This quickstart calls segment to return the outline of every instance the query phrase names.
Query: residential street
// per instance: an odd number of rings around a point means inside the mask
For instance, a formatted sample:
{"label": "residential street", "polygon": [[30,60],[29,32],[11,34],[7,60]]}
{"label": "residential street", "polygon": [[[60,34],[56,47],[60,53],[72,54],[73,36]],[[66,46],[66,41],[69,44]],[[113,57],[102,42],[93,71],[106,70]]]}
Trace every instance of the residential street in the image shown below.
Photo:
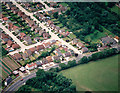
{"label": "residential street", "polygon": [[12,34],[13,33],[9,31],[6,27],[1,24],[3,23],[0,23],[0,28],[4,29],[2,30],[4,31],[17,43],[21,48],[23,51],[26,47],[17,37]]}
{"label": "residential street", "polygon": [[[35,22],[36,20],[36,23],[38,23],[40,27],[44,28],[42,29],[47,29],[45,30],[50,32],[48,33],[53,37],[51,38],[58,40],[64,45],[68,46],[68,48],[72,49],[74,52],[79,54],[80,56],[81,54],[78,50],[68,43],[61,39],[55,34],[52,32],[51,32],[52,31],[47,28],[49,27],[43,26],[45,25],[38,20],[31,14],[26,11],[22,6],[15,2],[12,3],[14,4],[23,12],[27,15],[31,17]],[[47,6],[47,5],[46,4],[46,6]]]}

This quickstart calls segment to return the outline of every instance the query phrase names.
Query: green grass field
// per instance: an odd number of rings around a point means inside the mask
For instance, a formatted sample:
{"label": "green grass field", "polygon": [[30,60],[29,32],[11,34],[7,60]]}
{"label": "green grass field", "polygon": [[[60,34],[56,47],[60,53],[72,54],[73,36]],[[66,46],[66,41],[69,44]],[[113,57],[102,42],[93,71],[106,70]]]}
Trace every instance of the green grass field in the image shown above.
{"label": "green grass field", "polygon": [[74,85],[75,84],[77,88],[77,91],[117,91],[118,89],[118,55],[116,55],[105,59],[103,59],[93,62],[91,62],[87,64],[76,66],[72,68],[62,71],[61,70],[60,75],[61,73],[68,78],[72,79]]}

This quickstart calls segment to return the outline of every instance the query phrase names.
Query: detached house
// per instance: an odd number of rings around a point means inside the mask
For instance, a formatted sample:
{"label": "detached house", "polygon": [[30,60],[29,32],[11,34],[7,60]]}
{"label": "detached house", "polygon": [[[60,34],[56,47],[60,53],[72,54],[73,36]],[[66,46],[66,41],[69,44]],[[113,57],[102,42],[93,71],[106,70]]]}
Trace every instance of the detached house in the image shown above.
{"label": "detached house", "polygon": [[24,53],[25,53],[29,56],[33,55],[32,54],[32,51],[29,49],[25,50]]}
{"label": "detached house", "polygon": [[101,39],[103,46],[107,46],[109,44],[113,45],[117,43],[114,39],[108,36],[106,37],[101,38]]}
{"label": "detached house", "polygon": [[52,22],[54,21],[49,20],[47,22],[48,27],[49,26],[54,23]]}
{"label": "detached house", "polygon": [[78,43],[78,39],[74,38],[76,39],[73,39],[72,44],[75,45]]}
{"label": "detached house", "polygon": [[13,44],[12,47],[12,49],[17,49],[21,47],[17,44]]}
{"label": "detached house", "polygon": [[84,47],[84,44],[80,42],[79,42],[75,45],[79,48],[80,48]]}
{"label": "detached house", "polygon": [[26,44],[32,44],[32,40],[31,40],[30,36],[27,36],[23,38]]}
{"label": "detached house", "polygon": [[49,42],[45,43],[43,43],[43,45],[45,48],[49,48],[51,45],[51,43]]}
{"label": "detached house", "polygon": [[88,48],[87,47],[83,47],[81,50],[81,53],[87,53],[88,52]]}
{"label": "detached house", "polygon": [[19,35],[22,40],[26,35],[25,33],[20,33]]}
{"label": "detached house", "polygon": [[11,47],[13,43],[11,40],[8,40],[7,43],[7,47]]}
{"label": "detached house", "polygon": [[17,53],[16,52],[13,56],[15,60],[21,60],[22,58],[21,54]]}
{"label": "detached house", "polygon": [[25,67],[26,69],[31,70],[37,68],[37,64],[32,62],[31,64],[27,64]]}
{"label": "detached house", "polygon": [[44,49],[46,48],[42,45],[38,45],[37,47],[36,45],[36,50],[39,51],[43,49]]}
{"label": "detached house", "polygon": [[27,60],[29,56],[25,53],[23,53],[22,56],[24,60]]}
{"label": "detached house", "polygon": [[44,33],[43,34],[44,39],[48,39],[50,37],[49,33],[46,32]]}
{"label": "detached house", "polygon": [[52,61],[52,56],[47,56],[46,58],[48,62],[52,62],[53,60]]}

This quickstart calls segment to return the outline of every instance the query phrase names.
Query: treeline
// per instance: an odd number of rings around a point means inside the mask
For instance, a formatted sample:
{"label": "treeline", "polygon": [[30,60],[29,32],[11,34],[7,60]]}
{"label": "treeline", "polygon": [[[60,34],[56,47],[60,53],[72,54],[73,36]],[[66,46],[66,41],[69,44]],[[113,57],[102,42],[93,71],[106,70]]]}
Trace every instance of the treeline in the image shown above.
{"label": "treeline", "polygon": [[96,61],[96,60],[105,58],[113,55],[118,54],[120,53],[120,50],[119,52],[116,48],[112,48],[112,49],[101,51],[103,52],[99,52],[95,53],[88,57],[84,56],[76,63],[76,60],[70,61],[69,60],[67,65],[64,63],[59,64],[60,68],[56,67],[58,68],[51,68],[50,71],[54,72],[58,72],[62,70],[63,70],[76,66],[76,65],[85,64],[91,61]]}
{"label": "treeline", "polygon": [[72,83],[72,80],[65,77],[66,76],[60,75],[59,75],[55,72],[47,72],[49,71],[45,72],[43,69],[39,69],[36,73],[36,77],[29,79],[24,86],[20,87],[16,93],[29,92],[33,90],[31,89],[35,89],[41,93],[49,93],[47,92],[52,93],[64,93],[62,92],[69,93],[76,93],[76,85],[75,87]]}

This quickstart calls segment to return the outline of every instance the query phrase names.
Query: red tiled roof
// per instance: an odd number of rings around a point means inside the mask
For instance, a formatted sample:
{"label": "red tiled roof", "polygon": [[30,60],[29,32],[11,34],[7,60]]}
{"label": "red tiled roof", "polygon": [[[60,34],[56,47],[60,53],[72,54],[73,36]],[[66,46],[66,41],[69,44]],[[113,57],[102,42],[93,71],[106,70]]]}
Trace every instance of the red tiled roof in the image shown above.
{"label": "red tiled roof", "polygon": [[20,47],[18,44],[13,44],[12,47],[14,49],[16,49]]}
{"label": "red tiled roof", "polygon": [[4,21],[7,21],[8,19],[9,18],[6,17],[2,18]]}
{"label": "red tiled roof", "polygon": [[29,64],[25,65],[29,67],[29,68],[35,66],[36,65],[37,67],[37,64],[32,62],[33,63]]}
{"label": "red tiled roof", "polygon": [[10,40],[8,40],[7,44],[10,46],[14,43]]}

